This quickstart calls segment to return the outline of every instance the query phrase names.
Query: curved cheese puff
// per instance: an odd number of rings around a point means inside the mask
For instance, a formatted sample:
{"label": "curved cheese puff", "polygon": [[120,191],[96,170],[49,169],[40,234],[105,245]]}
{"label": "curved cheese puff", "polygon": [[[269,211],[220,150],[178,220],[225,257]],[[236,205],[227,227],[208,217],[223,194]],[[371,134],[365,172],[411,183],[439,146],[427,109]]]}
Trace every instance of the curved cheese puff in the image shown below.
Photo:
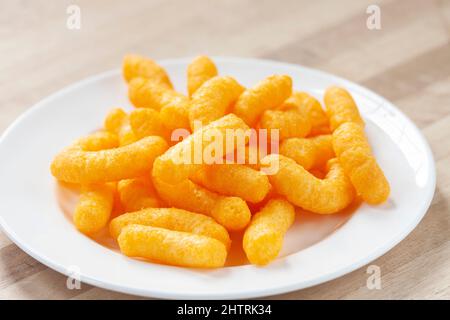
{"label": "curved cheese puff", "polygon": [[260,171],[251,168],[244,165],[236,164],[214,164],[212,165],[205,166],[196,173],[192,178],[193,181],[200,184],[208,189],[227,196],[236,196],[250,202],[255,203],[262,201],[268,193],[271,187],[267,176]]}
{"label": "curved cheese puff", "polygon": [[158,194],[168,205],[187,210],[201,213],[210,216],[227,229],[231,231],[244,229],[251,217],[250,211],[245,201],[237,197],[230,197],[222,196],[207,190],[187,179],[180,183],[174,185],[165,183],[158,178],[154,176],[153,182]]}
{"label": "curved cheese puff", "polygon": [[112,185],[108,184],[98,184],[94,185],[88,185],[82,186],[80,197],[74,212],[73,221],[78,230],[89,235],[99,231],[101,229],[107,225],[112,211],[114,198],[114,189]]}
{"label": "curved cheese puff", "polygon": [[121,180],[118,184],[117,188],[119,193],[121,203],[126,212],[130,212],[140,210],[146,208],[154,208],[160,206],[160,202],[157,197],[154,189],[149,177],[148,176],[132,179]]}
{"label": "curved cheese puff", "polygon": [[118,237],[118,241],[121,252],[127,256],[144,258],[167,264],[187,267],[212,268],[223,267],[227,256],[227,249],[223,243],[213,238],[195,234],[170,230],[148,226],[132,224],[125,227]]}
{"label": "curved cheese puff", "polygon": [[251,221],[244,234],[243,241],[243,247],[248,259],[252,264],[261,265],[266,265],[275,259],[278,255],[282,247],[284,235],[293,223],[295,218],[295,211],[293,206],[285,200],[281,199],[271,199],[258,213],[254,214]]}
{"label": "curved cheese puff", "polygon": [[99,131],[79,139],[78,143],[81,148],[86,151],[97,151],[105,149],[110,149],[115,148],[119,146],[119,140],[117,135],[113,133],[106,131]]}
{"label": "curved cheese puff", "polygon": [[133,110],[130,114],[130,125],[133,132],[135,136],[139,139],[148,136],[155,136],[155,135],[163,137],[166,141],[170,141],[170,132],[163,124],[159,112],[153,109],[147,108],[140,108]]}
{"label": "curved cheese puff", "polygon": [[[117,184],[111,183],[106,184],[101,184],[81,185],[79,189],[81,193],[75,212],[74,219],[74,223],[79,230],[87,234],[94,233],[103,227],[102,220],[103,219],[109,220],[109,216],[111,215],[117,199],[115,196],[113,198],[111,206],[111,210],[109,210],[110,196],[116,195],[115,194]],[[117,135],[106,131],[99,131],[82,138],[80,138],[76,144],[84,151],[96,151],[115,148],[119,146],[119,141]],[[91,208],[94,212],[90,212]]]}
{"label": "curved cheese puff", "polygon": [[275,166],[274,162],[279,161],[279,170],[274,174],[269,176],[269,180],[279,194],[284,196],[292,203],[305,209],[316,213],[325,214],[335,213],[345,208],[352,202],[354,195],[354,191],[351,183],[336,158],[328,162],[329,169],[325,179],[319,179],[307,171],[293,160],[284,156],[272,154],[262,159],[262,165],[270,164]]}
{"label": "curved cheese puff", "polygon": [[112,133],[117,134],[119,138],[119,145],[123,146],[134,142],[138,140],[132,131],[130,126],[128,114],[123,110],[119,108],[115,108],[109,112],[104,122],[104,128],[108,131]]}
{"label": "curved cheese puff", "polygon": [[264,111],[278,107],[292,94],[292,81],[290,77],[286,75],[272,75],[263,80],[253,87],[244,91],[238,99],[234,107],[233,112],[245,121],[248,125],[253,126]]}
{"label": "curved cheese puff", "polygon": [[129,54],[124,57],[123,62],[123,75],[127,83],[128,82],[135,78],[140,77],[148,79],[168,88],[172,88],[171,82],[165,70],[154,61],[139,55]]}
{"label": "curved cheese puff", "polygon": [[231,241],[228,233],[225,228],[216,222],[211,218],[204,215],[180,209],[172,208],[151,208],[123,214],[113,219],[110,223],[110,233],[113,238],[117,239],[122,229],[126,226],[132,224],[146,225],[156,227],[177,231],[187,232],[210,237],[219,240],[228,248],[229,248]]}
{"label": "curved cheese puff", "polygon": [[311,129],[311,125],[308,118],[304,113],[297,110],[268,110],[263,113],[261,118],[260,123],[261,128],[267,129],[269,133],[274,129],[279,129],[279,138],[282,140],[289,138],[296,137],[305,137],[309,133]]}
{"label": "curved cheese puff", "polygon": [[213,61],[209,57],[205,56],[198,56],[188,65],[187,72],[187,87],[189,96],[192,96],[195,91],[205,82],[214,77],[217,76],[218,72],[216,67]]}
{"label": "curved cheese puff", "polygon": [[193,131],[195,126],[194,122],[197,121],[203,126],[208,124],[213,121],[218,119],[225,115],[229,108],[238,98],[244,89],[236,80],[231,77],[226,76],[224,77],[214,77],[203,84],[193,95],[191,101],[191,106],[189,112],[189,118],[192,131]]}
{"label": "curved cheese puff", "polygon": [[354,186],[357,192],[363,200],[370,204],[378,204],[387,200],[390,192],[390,186],[383,172],[377,163],[373,155],[362,126],[351,122],[340,125],[333,133],[333,146],[339,160]]}
{"label": "curved cheese puff", "polygon": [[185,96],[179,95],[172,100],[172,102],[164,106],[160,111],[160,115],[162,120],[165,127],[172,131],[180,128],[190,130],[189,119],[189,102]]}
{"label": "curved cheese puff", "polygon": [[283,103],[280,109],[284,110],[295,109],[299,110],[302,114],[306,114],[309,119],[311,129],[308,135],[311,136],[326,134],[330,133],[329,123],[328,118],[325,112],[322,108],[319,101],[307,93],[305,92],[300,92],[296,91]]}
{"label": "curved cheese puff", "polygon": [[[175,184],[187,179],[192,174],[199,170],[203,165],[203,154],[206,148],[212,145],[220,144],[225,147],[227,143],[227,130],[230,129],[235,133],[239,130],[244,134],[249,128],[241,119],[232,114],[229,114],[196,131],[182,141],[173,146],[162,155],[156,159],[153,168],[153,175],[168,183]],[[197,157],[199,161],[195,161]]]}
{"label": "curved cheese puff", "polygon": [[354,122],[363,126],[364,126],[364,122],[360,115],[359,111],[352,97],[348,91],[342,88],[336,87],[331,87],[326,90],[324,98],[325,103],[326,107],[326,111],[330,122],[330,127],[333,132],[337,128],[342,124],[348,122]]}
{"label": "curved cheese puff", "polygon": [[314,168],[319,168],[325,165],[327,161],[334,157],[335,157],[334,150],[332,144],[332,135],[320,135],[309,138],[293,138],[283,141],[280,146],[279,153],[294,160],[307,170]]}
{"label": "curved cheese puff", "polygon": [[[171,99],[166,97],[167,88],[165,88],[152,82],[140,77],[138,77],[131,80],[128,87],[128,96],[130,101],[135,107],[140,108],[152,108],[158,111],[162,108],[162,102],[166,102],[166,101]],[[164,101],[161,101],[161,97],[165,97]]]}
{"label": "curved cheese puff", "polygon": [[127,121],[128,121],[128,117],[126,113],[123,109],[119,108],[113,108],[107,115],[104,121],[104,128],[109,132],[116,133],[117,135]]}
{"label": "curved cheese puff", "polygon": [[65,149],[55,157],[51,165],[51,172],[58,180],[67,182],[84,184],[114,181],[142,176],[150,171],[155,158],[163,153],[169,147],[163,138],[155,136],[147,137],[128,145],[112,149],[96,151],[84,151],[77,144]]}
{"label": "curved cheese puff", "polygon": [[179,128],[189,129],[190,128],[188,116],[190,104],[187,97],[173,90],[159,85],[149,80],[142,78],[134,78],[129,84],[129,98],[135,107],[152,108],[159,111],[163,123],[167,129],[172,130]]}

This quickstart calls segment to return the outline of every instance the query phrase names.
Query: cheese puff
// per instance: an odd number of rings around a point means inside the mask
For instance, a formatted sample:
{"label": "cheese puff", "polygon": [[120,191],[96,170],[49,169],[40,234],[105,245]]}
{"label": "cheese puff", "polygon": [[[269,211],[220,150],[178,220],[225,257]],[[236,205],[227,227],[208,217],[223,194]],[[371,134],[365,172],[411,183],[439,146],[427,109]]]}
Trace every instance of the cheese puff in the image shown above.
{"label": "cheese puff", "polygon": [[[153,175],[168,183],[175,184],[187,179],[192,174],[199,170],[203,165],[203,154],[205,150],[211,146],[220,145],[226,147],[227,143],[227,130],[230,129],[239,136],[238,129],[244,134],[249,128],[241,119],[232,114],[229,114],[203,127],[173,146],[162,155],[156,159],[153,168]],[[213,135],[217,139],[208,139]]]}
{"label": "cheese puff", "polygon": [[252,264],[261,265],[266,265],[275,259],[278,255],[282,247],[284,235],[293,223],[295,218],[295,209],[288,201],[281,199],[272,199],[257,213],[253,215],[252,219],[243,236],[243,248],[247,257]]}
{"label": "cheese puff", "polygon": [[349,122],[341,125],[333,132],[333,138],[332,143],[339,160],[350,179],[356,190],[363,200],[370,204],[379,204],[387,200],[390,192],[390,187],[388,182],[372,153],[370,146],[365,135],[363,127],[355,123]]}
{"label": "cheese puff", "polygon": [[348,91],[342,88],[336,87],[335,86],[327,89],[325,93],[324,99],[326,107],[326,111],[330,122],[330,127],[333,132],[337,128],[342,124],[348,122],[354,122],[360,125],[364,126],[364,122],[354,101],[352,97]]}
{"label": "cheese puff", "polygon": [[118,186],[117,185],[121,203],[126,212],[130,212],[135,211],[146,208],[152,208],[160,206],[160,202],[157,197],[156,193],[149,177],[145,176],[140,178],[128,179],[119,181]]}
{"label": "cheese puff", "polygon": [[117,135],[106,131],[99,131],[79,139],[78,142],[81,148],[86,151],[97,151],[105,149],[110,149],[115,148],[119,146],[119,140]]}
{"label": "cheese puff", "polygon": [[118,133],[126,122],[127,122],[127,115],[125,111],[123,109],[119,108],[115,108],[109,112],[106,117],[104,121],[104,127],[107,131],[118,134]]}
{"label": "cheese puff", "polygon": [[180,209],[172,208],[150,208],[123,214],[113,219],[110,223],[110,233],[113,238],[117,239],[122,229],[127,225],[134,224],[144,225],[168,229],[171,230],[191,233],[210,237],[219,240],[229,249],[231,241],[228,233],[225,228],[211,218],[204,215]]}
{"label": "cheese puff", "polygon": [[321,135],[330,133],[329,123],[328,118],[325,112],[322,108],[319,101],[307,93],[295,91],[280,107],[281,110],[285,110],[296,109],[308,116],[311,127],[311,129],[308,135],[311,136]]}
{"label": "cheese puff", "polygon": [[119,145],[123,146],[134,142],[138,140],[132,131],[130,126],[128,114],[123,110],[119,108],[115,108],[109,112],[104,122],[104,128],[108,131],[112,133],[117,134],[119,138]]}
{"label": "cheese puff", "polygon": [[159,85],[149,80],[142,78],[135,78],[129,82],[129,98],[135,107],[152,108],[159,111],[163,123],[167,129],[172,130],[179,128],[189,129],[190,128],[188,116],[190,104],[187,97],[173,90]]}
{"label": "cheese puff", "polygon": [[290,202],[307,210],[321,214],[328,214],[335,213],[345,208],[352,202],[354,195],[354,191],[351,183],[337,159],[331,159],[328,163],[328,172],[325,179],[318,179],[301,166],[291,159],[282,155],[271,154],[262,159],[262,165],[270,164],[274,167],[278,161],[278,170],[274,175],[269,175],[269,179],[278,194],[285,196]]}
{"label": "cheese puff", "polygon": [[236,80],[231,77],[226,76],[224,77],[214,77],[203,84],[193,95],[191,101],[191,106],[189,112],[189,118],[192,131],[194,130],[194,121],[199,121],[202,125],[206,125],[213,121],[218,119],[224,115],[232,104],[236,101],[244,89]]}
{"label": "cheese puff", "polygon": [[332,135],[320,135],[309,138],[291,138],[283,141],[280,146],[279,153],[294,160],[307,170],[314,168],[319,168],[325,165],[327,161],[335,156],[332,144]]}
{"label": "cheese puff", "polygon": [[177,93],[173,98],[171,102],[161,108],[160,113],[161,118],[165,127],[172,131],[180,128],[189,130],[190,126],[189,121],[189,100],[184,96]]}
{"label": "cheese puff", "polygon": [[200,184],[208,189],[227,196],[236,196],[242,198],[243,200],[255,203],[262,201],[268,193],[270,189],[270,185],[269,180],[265,174],[258,170],[253,169],[244,165],[236,164],[215,164],[206,166],[201,169],[192,177],[193,181]]}
{"label": "cheese puff", "polygon": [[154,61],[150,59],[137,55],[131,54],[124,56],[123,63],[123,75],[127,83],[128,82],[135,78],[140,77],[148,79],[168,88],[172,88],[171,82],[165,70]]}
{"label": "cheese puff", "polygon": [[118,237],[118,241],[121,252],[127,256],[144,258],[167,264],[187,267],[208,268],[215,268],[224,266],[227,254],[227,249],[223,243],[215,239],[200,235],[190,233],[175,231],[143,225],[132,224],[125,227]]}
{"label": "cheese puff", "polygon": [[224,226],[227,230],[234,231],[243,229],[249,223],[251,216],[250,211],[245,201],[240,198],[223,196],[210,191],[202,187],[187,179],[178,184],[168,184],[162,181],[157,177],[153,176],[153,182],[156,190],[161,199],[171,206],[187,210],[204,214],[212,217],[219,223]]}
{"label": "cheese puff", "polygon": [[205,82],[214,77],[217,76],[218,72],[216,67],[213,61],[209,57],[205,56],[198,56],[188,65],[187,72],[187,87],[189,96],[192,96],[195,91]]}
{"label": "cheese puff", "polygon": [[164,102],[167,100],[166,95],[167,89],[162,86],[156,84],[141,77],[138,77],[131,80],[128,85],[128,96],[130,101],[135,107],[140,108],[152,108],[158,111],[161,109],[162,105],[161,97],[165,97]]}
{"label": "cheese puff", "polygon": [[282,140],[289,138],[296,137],[305,137],[309,133],[311,129],[311,125],[308,118],[306,114],[297,110],[288,110],[284,111],[280,110],[268,110],[263,113],[260,121],[260,125],[262,129],[267,129],[269,133],[274,129],[279,129],[279,138]]}
{"label": "cheese puff", "polygon": [[51,171],[54,177],[61,181],[72,183],[83,183],[81,184],[115,181],[142,176],[151,170],[154,159],[161,154],[168,148],[167,144],[163,138],[156,136],[150,136],[128,145],[112,149],[96,151],[84,151],[77,143],[65,149],[56,156],[51,165]]}
{"label": "cheese puff", "polygon": [[153,109],[147,108],[140,108],[133,110],[130,114],[130,125],[133,132],[135,136],[139,139],[147,136],[151,136],[155,135],[163,137],[166,141],[170,141],[170,133],[168,129],[166,129],[162,122],[159,112]]}
{"label": "cheese puff", "polygon": [[98,231],[107,225],[112,211],[114,198],[114,190],[112,185],[108,184],[94,184],[90,185],[85,185],[81,187],[81,194],[74,213],[73,220],[77,229],[83,233],[90,235]]}
{"label": "cheese puff", "polygon": [[253,126],[264,111],[278,107],[292,94],[292,81],[290,77],[286,75],[272,75],[263,80],[253,87],[244,91],[238,99],[234,107],[233,112],[245,121],[248,125]]}

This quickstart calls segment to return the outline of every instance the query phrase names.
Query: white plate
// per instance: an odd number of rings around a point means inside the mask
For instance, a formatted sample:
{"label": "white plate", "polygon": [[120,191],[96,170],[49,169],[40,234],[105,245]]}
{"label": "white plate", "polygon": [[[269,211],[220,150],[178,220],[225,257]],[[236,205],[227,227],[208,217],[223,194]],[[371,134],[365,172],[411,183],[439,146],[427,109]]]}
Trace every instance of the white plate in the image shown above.
{"label": "white plate", "polygon": [[[227,58],[215,58],[220,73],[235,76],[244,86],[250,86],[266,76],[274,73],[291,75],[296,89],[308,91],[321,99],[325,88],[334,84],[347,88],[353,95],[367,123],[366,130],[377,158],[391,185],[392,193],[387,203],[381,206],[362,205],[350,218],[325,218],[318,223],[299,216],[300,222],[290,231],[280,258],[265,268],[248,265],[228,267],[216,270],[202,270],[173,267],[134,260],[108,249],[79,233],[64,215],[56,199],[56,183],[49,171],[49,164],[56,153],[75,139],[100,127],[107,112],[113,105],[131,108],[126,95],[126,87],[118,70],[102,74],[77,83],[40,102],[16,120],[5,132],[0,143],[0,222],[5,233],[24,251],[47,266],[67,275],[78,269],[83,282],[104,288],[137,295],[166,298],[242,298],[266,296],[296,290],[325,282],[357,269],[385,253],[407,236],[421,220],[430,204],[435,188],[435,166],[429,146],[415,125],[392,104],[376,94],[349,81],[321,72],[294,65],[253,59]],[[190,58],[160,61],[170,74],[176,87],[184,92],[186,67]],[[323,236],[313,240],[316,232]]]}

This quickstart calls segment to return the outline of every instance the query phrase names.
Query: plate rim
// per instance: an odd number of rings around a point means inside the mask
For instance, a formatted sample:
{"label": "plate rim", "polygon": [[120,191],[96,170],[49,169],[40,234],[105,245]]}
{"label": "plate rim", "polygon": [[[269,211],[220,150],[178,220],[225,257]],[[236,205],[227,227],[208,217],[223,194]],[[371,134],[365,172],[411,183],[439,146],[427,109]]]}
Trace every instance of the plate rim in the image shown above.
{"label": "plate rim", "polygon": [[[357,91],[365,96],[374,96],[385,103],[385,107],[401,116],[415,132],[420,139],[425,151],[430,174],[431,188],[427,189],[427,194],[418,212],[422,212],[389,243],[361,259],[350,267],[341,269],[310,281],[297,281],[287,285],[261,290],[246,289],[241,292],[229,294],[213,293],[207,294],[199,293],[190,293],[190,294],[149,289],[141,290],[118,284],[104,282],[80,273],[81,282],[108,290],[146,297],[177,299],[233,299],[263,297],[290,292],[306,288],[330,281],[360,268],[388,252],[408,236],[422,220],[431,204],[436,188],[436,166],[431,148],[421,130],[415,125],[413,121],[391,102],[377,93],[356,83],[336,75],[318,69],[302,66],[304,65],[283,62],[267,59],[224,56],[210,56],[214,61],[246,63],[264,63],[272,65],[278,65],[287,68],[301,68],[314,74],[336,80],[351,87],[351,92]],[[116,68],[84,78],[60,89],[35,103],[21,114],[5,129],[0,138],[0,147],[9,135],[23,119],[31,116],[37,112],[49,102],[75,89],[114,75],[120,75],[120,69]],[[0,212],[0,228],[10,240],[26,253],[41,263],[66,276],[70,276],[67,268],[55,261],[34,251],[32,246],[25,244],[21,239],[6,223]],[[182,57],[184,58],[162,59],[157,62],[161,64],[186,63],[193,57]]]}

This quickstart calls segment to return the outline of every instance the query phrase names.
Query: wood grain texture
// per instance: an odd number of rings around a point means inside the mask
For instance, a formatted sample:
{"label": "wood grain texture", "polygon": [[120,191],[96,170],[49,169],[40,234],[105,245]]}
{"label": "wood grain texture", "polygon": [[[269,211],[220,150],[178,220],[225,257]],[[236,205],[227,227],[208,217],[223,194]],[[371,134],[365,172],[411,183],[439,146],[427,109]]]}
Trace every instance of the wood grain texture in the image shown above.
{"label": "wood grain texture", "polygon": [[[382,290],[369,290],[366,285],[368,275],[364,267],[338,279],[308,289],[272,297],[276,299],[374,299],[385,298],[404,299],[427,298],[450,299],[450,291],[450,105],[450,1],[446,0],[383,0],[301,1],[297,0],[269,1],[232,0],[228,1],[173,1],[169,0],[101,1],[80,0],[76,1],[12,0],[2,3],[0,14],[0,132],[4,131],[15,118],[36,102],[69,84],[91,75],[117,67],[125,53],[134,52],[145,54],[157,59],[205,54],[268,58],[296,63],[334,73],[369,87],[392,101],[419,126],[431,144],[437,165],[437,190],[430,209],[421,223],[403,242],[372,263],[381,267]],[[0,299],[118,299],[139,298],[96,288],[82,283],[82,290],[67,290],[65,277],[47,268],[23,252],[0,232]],[[374,3],[381,6],[382,30],[368,30],[366,26],[366,7]],[[81,30],[66,29],[66,7],[74,2],[81,8]]]}

